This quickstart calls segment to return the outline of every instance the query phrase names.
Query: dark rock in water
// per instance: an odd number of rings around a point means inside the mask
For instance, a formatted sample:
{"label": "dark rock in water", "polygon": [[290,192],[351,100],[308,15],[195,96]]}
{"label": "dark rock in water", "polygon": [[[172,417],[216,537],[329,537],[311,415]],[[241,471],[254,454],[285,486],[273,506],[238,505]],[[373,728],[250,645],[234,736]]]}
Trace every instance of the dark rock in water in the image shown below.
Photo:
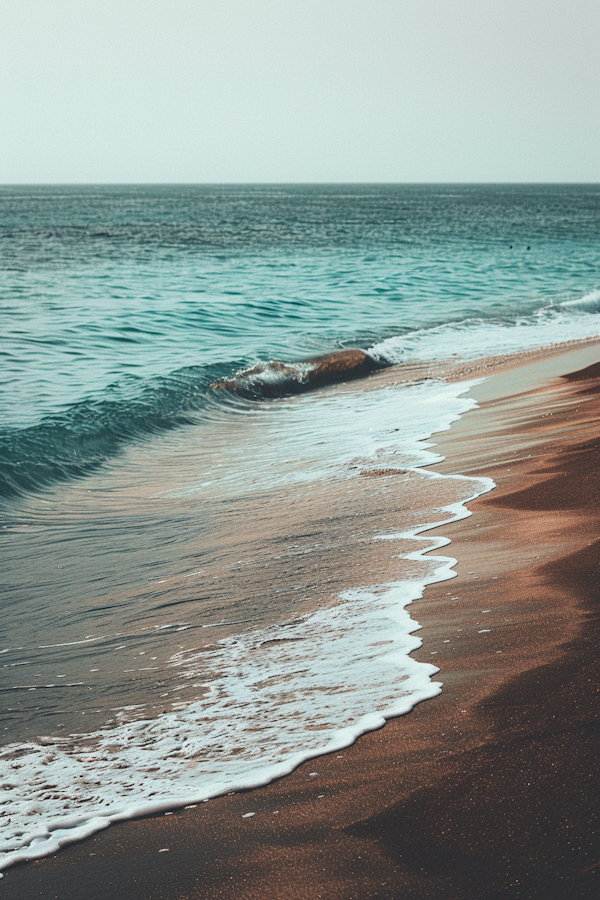
{"label": "dark rock in water", "polygon": [[211,387],[228,389],[244,395],[259,396],[277,396],[304,391],[316,387],[348,379],[363,377],[381,366],[364,351],[357,349],[348,349],[314,357],[295,363],[276,361],[261,363],[237,373],[234,377],[213,383]]}
{"label": "dark rock in water", "polygon": [[307,361],[312,367],[307,374],[307,381],[311,384],[322,384],[345,379],[364,376],[378,367],[374,360],[364,351],[357,349],[350,349],[319,356]]}

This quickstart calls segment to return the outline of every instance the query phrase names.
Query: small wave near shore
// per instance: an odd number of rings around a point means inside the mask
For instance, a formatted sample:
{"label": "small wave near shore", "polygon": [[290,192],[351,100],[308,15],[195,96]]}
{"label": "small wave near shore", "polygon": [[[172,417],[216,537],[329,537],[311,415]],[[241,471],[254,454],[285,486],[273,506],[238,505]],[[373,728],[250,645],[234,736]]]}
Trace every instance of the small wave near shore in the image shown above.
{"label": "small wave near shore", "polygon": [[272,400],[370,376],[380,369],[418,362],[479,358],[512,353],[595,336],[599,329],[600,291],[595,290],[556,304],[545,305],[515,319],[467,318],[427,328],[420,328],[352,348],[345,348],[296,360],[266,360],[247,365],[231,362],[185,367],[151,379],[131,378],[116,382],[104,390],[24,427],[0,426],[0,499],[8,502],[24,495],[45,490],[58,482],[85,477],[134,444],[183,426],[200,423],[240,404]]}

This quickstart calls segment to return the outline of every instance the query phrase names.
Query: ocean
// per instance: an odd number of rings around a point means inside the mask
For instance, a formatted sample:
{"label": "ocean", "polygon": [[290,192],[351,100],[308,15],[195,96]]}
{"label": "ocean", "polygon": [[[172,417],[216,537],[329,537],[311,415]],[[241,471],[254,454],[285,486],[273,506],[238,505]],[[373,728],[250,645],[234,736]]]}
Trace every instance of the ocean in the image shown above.
{"label": "ocean", "polygon": [[266,783],[311,758],[341,749],[443,690],[439,669],[410,656],[421,643],[409,604],[422,597],[429,583],[453,578],[459,563],[445,552],[444,523],[469,515],[468,501],[493,488],[491,480],[438,474],[435,436],[474,407],[468,380],[445,380],[444,362],[486,358],[596,336],[600,333],[600,186],[592,185],[0,186],[0,540],[1,589],[0,867],[47,854],[123,819],[207,802],[213,796]]}

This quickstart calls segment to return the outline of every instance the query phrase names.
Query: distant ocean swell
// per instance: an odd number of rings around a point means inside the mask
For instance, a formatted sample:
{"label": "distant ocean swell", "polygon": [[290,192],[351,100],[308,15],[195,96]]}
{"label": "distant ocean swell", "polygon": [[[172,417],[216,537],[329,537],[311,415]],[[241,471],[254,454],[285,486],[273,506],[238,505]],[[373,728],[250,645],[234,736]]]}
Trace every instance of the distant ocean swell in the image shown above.
{"label": "distant ocean swell", "polygon": [[84,476],[131,444],[184,424],[197,423],[217,405],[274,398],[318,388],[337,381],[363,377],[380,368],[417,360],[441,360],[455,357],[472,358],[508,353],[596,335],[599,329],[600,290],[595,290],[556,305],[545,305],[532,314],[518,316],[511,321],[488,318],[470,318],[382,339],[363,349],[335,350],[328,354],[297,361],[264,361],[245,366],[239,362],[186,367],[149,380],[130,378],[25,428],[0,428],[0,497],[8,499],[43,489],[61,481]]}

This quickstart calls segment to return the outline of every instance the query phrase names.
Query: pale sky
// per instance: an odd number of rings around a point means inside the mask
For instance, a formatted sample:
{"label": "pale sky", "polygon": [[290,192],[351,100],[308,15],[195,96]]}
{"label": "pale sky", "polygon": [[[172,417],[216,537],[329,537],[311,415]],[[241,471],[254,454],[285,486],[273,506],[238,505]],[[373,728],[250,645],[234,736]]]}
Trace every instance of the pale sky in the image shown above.
{"label": "pale sky", "polygon": [[0,183],[165,182],[371,182],[600,181],[600,0],[0,0]]}

